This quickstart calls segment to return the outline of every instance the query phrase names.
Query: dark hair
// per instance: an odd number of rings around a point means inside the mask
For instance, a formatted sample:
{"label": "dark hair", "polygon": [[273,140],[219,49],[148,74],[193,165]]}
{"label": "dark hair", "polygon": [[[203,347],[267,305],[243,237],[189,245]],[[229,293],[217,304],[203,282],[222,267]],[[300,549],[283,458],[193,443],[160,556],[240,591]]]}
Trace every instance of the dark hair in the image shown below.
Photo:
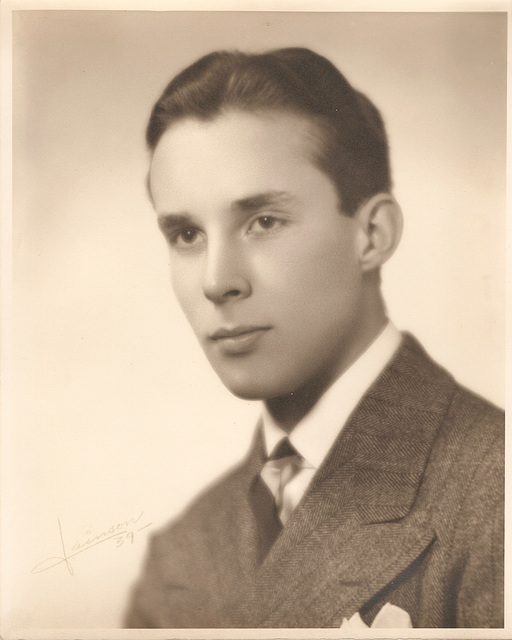
{"label": "dark hair", "polygon": [[303,115],[316,124],[322,139],[320,152],[315,160],[317,166],[329,176],[338,191],[343,212],[352,216],[362,202],[379,192],[388,192],[391,188],[391,181],[387,137],[380,113],[367,97],[354,89],[332,63],[325,58],[305,48],[286,48],[259,54],[248,54],[236,51],[221,51],[206,55],[184,70],[171,81],[153,108],[146,134],[147,146],[154,151],[163,133],[175,122],[186,117],[208,120],[231,108],[245,111],[270,110],[290,111]]}

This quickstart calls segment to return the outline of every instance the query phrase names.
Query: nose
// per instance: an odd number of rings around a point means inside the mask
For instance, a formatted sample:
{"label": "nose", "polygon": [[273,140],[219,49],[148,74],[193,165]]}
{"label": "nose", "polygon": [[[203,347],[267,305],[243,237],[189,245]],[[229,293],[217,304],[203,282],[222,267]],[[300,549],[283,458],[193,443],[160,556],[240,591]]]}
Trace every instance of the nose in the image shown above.
{"label": "nose", "polygon": [[239,249],[226,243],[222,243],[217,246],[210,245],[207,254],[203,283],[203,290],[206,298],[216,304],[223,304],[230,300],[247,298],[252,292],[247,266]]}

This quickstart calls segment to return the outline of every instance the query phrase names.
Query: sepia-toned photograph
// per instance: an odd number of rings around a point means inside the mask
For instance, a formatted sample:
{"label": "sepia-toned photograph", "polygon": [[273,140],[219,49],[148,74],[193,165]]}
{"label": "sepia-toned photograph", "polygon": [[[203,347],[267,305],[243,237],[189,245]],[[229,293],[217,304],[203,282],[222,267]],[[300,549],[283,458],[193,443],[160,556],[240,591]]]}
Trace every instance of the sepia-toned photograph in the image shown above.
{"label": "sepia-toned photograph", "polygon": [[210,637],[265,637],[257,630],[276,630],[276,637],[364,637],[380,629],[411,637],[445,637],[506,637],[505,566],[505,321],[507,92],[507,11],[128,11],[73,9],[12,10],[12,165],[10,230],[12,262],[5,396],[2,444],[2,638],[66,638],[66,629],[142,638],[140,630],[170,630],[180,639],[198,628]]}

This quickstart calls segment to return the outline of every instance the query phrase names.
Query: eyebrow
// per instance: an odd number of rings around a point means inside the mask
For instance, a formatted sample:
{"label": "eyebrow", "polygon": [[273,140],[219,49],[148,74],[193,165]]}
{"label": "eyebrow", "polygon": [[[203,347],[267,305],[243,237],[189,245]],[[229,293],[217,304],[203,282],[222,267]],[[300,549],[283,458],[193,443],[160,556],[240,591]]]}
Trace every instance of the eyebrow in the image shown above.
{"label": "eyebrow", "polygon": [[289,193],[284,191],[269,191],[262,193],[256,194],[245,197],[234,202],[230,207],[232,211],[247,213],[257,212],[258,211],[273,206],[281,206],[290,203],[296,199]]}
{"label": "eyebrow", "polygon": [[167,230],[182,226],[186,226],[191,224],[191,217],[185,213],[167,213],[157,217],[157,222],[160,229],[164,232]]}

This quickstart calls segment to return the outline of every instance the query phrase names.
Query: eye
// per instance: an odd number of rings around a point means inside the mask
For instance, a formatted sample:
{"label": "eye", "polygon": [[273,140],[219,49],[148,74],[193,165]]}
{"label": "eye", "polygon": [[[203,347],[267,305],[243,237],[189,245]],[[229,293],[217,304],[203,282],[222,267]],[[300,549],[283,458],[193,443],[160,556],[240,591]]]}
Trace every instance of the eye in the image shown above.
{"label": "eye", "polygon": [[178,248],[183,247],[192,246],[196,244],[200,241],[200,234],[199,230],[193,227],[186,227],[184,228],[178,229],[173,232],[170,237],[171,245]]}
{"label": "eye", "polygon": [[263,233],[267,231],[273,231],[280,227],[284,222],[273,216],[265,215],[263,216],[258,216],[251,224],[249,228],[249,232],[254,234]]}
{"label": "eye", "polygon": [[188,228],[180,231],[177,238],[187,244],[190,244],[194,242],[198,234],[197,230],[192,228]]}
{"label": "eye", "polygon": [[274,217],[268,216],[263,216],[259,218],[258,217],[257,222],[261,228],[266,229],[270,229],[275,225],[277,221]]}

